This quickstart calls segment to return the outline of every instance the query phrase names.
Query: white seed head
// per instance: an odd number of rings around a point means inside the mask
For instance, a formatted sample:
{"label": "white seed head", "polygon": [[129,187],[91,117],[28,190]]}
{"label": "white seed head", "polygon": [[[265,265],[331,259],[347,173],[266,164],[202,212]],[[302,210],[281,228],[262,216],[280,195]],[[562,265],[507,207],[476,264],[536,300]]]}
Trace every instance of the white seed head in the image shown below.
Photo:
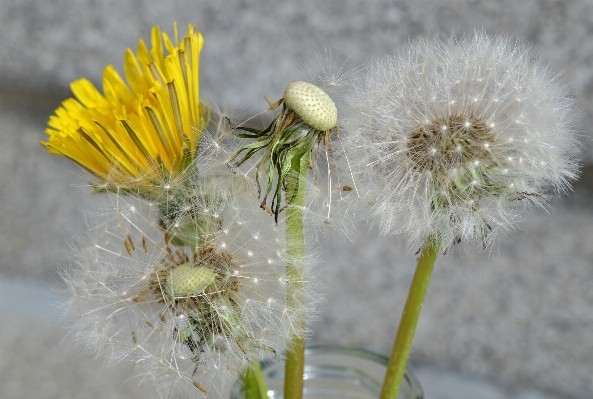
{"label": "white seed head", "polygon": [[292,110],[307,124],[317,130],[324,131],[331,129],[337,125],[337,109],[332,99],[325,92],[315,85],[305,82],[300,81],[289,84],[286,88],[284,94],[284,100],[287,107]]}
{"label": "white seed head", "polygon": [[[393,55],[377,61],[367,69],[359,84],[346,97],[352,117],[341,136],[350,156],[356,163],[352,169],[358,181],[372,180],[376,182],[374,197],[382,198],[372,210],[361,209],[359,214],[366,214],[381,227],[384,233],[405,233],[414,244],[430,239],[438,240],[443,249],[461,241],[472,241],[484,248],[499,230],[512,230],[523,210],[546,205],[546,198],[566,192],[578,174],[578,141],[574,129],[573,101],[557,75],[539,61],[531,49],[503,37],[494,37],[479,32],[468,35],[420,39]],[[520,179],[522,184],[511,184],[512,179]]]}
{"label": "white seed head", "polygon": [[[194,396],[197,382],[208,391],[208,397],[229,397],[219,391],[224,390],[226,380],[236,377],[236,372],[251,363],[283,352],[287,337],[306,334],[295,320],[306,311],[286,303],[288,285],[285,267],[287,260],[285,240],[277,231],[286,227],[281,219],[278,228],[254,203],[250,193],[236,193],[226,188],[224,172],[232,178],[233,172],[226,169],[210,171],[219,177],[205,176],[202,167],[191,180],[196,185],[183,195],[175,188],[180,200],[174,212],[162,216],[170,226],[168,237],[163,231],[152,204],[127,196],[121,196],[90,221],[90,231],[78,241],[71,264],[63,269],[63,276],[71,299],[64,307],[77,315],[73,331],[76,341],[92,352],[104,354],[116,363],[126,359],[135,364],[137,374],[153,385],[163,397],[184,397],[177,394],[186,390]],[[199,222],[199,227],[208,226],[199,247],[187,235],[194,235],[199,228],[190,226]],[[304,303],[314,294],[308,290],[296,296]],[[304,264],[309,264],[311,259],[308,255]],[[220,214],[220,218],[212,218],[214,213]]]}

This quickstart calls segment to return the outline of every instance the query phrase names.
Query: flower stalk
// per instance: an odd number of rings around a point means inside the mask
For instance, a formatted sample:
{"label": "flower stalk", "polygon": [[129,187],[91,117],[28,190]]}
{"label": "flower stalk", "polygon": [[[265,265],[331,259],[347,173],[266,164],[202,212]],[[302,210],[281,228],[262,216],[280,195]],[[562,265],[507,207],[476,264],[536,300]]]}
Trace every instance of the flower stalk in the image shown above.
{"label": "flower stalk", "polygon": [[268,399],[266,383],[259,363],[257,360],[252,362],[251,366],[241,373],[239,377],[244,387],[245,399]]}
{"label": "flower stalk", "polygon": [[[249,132],[236,135],[240,138],[258,140],[240,148],[231,158],[230,163],[238,168],[258,152],[264,152],[255,165],[255,179],[258,186],[261,207],[274,215],[277,223],[279,214],[286,208],[286,252],[288,260],[286,269],[287,283],[287,306],[294,315],[294,332],[287,345],[285,372],[284,399],[302,399],[306,323],[304,307],[305,288],[303,284],[305,265],[305,248],[304,215],[306,195],[307,174],[315,145],[326,144],[329,136],[333,130],[337,130],[337,109],[332,99],[320,88],[305,82],[293,82],[285,88],[284,97],[270,106],[269,111],[282,106],[281,111],[267,128],[260,130],[238,126],[237,129]],[[263,191],[260,184],[260,172],[268,182]],[[267,206],[267,197],[274,190],[271,206]],[[284,202],[281,198],[284,190]]]}
{"label": "flower stalk", "polygon": [[[289,261],[286,272],[289,286],[287,302],[288,306],[294,309],[299,309],[303,307],[302,299],[305,250],[304,219],[303,208],[305,204],[306,184],[307,171],[309,166],[309,154],[305,154],[292,160],[291,167],[292,174],[288,180],[286,195],[287,199],[292,205],[286,211],[287,254]],[[303,384],[305,342],[304,333],[306,325],[305,313],[296,311],[300,317],[296,322],[296,331],[300,333],[292,336],[287,346],[285,373],[284,398],[289,399],[302,399]]]}
{"label": "flower stalk", "polygon": [[396,399],[399,391],[412,345],[414,335],[424,300],[432,274],[438,251],[438,245],[433,242],[429,242],[422,248],[403,312],[388,365],[380,397],[380,399]]}

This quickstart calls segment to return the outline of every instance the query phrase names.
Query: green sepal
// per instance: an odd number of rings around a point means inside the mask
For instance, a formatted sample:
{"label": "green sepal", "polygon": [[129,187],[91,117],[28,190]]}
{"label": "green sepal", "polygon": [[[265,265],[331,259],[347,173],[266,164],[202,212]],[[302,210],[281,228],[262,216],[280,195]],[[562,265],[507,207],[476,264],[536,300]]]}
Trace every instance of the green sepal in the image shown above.
{"label": "green sepal", "polygon": [[[307,125],[298,117],[286,125],[287,118],[294,118],[294,112],[291,117],[290,110],[284,109],[264,130],[242,127],[237,128],[253,134],[237,134],[236,137],[257,139],[257,141],[243,146],[230,158],[237,168],[247,161],[256,153],[263,149],[264,153],[255,165],[255,177],[262,208],[267,208],[267,199],[270,193],[274,191],[271,206],[271,210],[277,223],[279,213],[292,203],[292,198],[296,195],[296,191],[282,203],[282,192],[286,186],[286,181],[289,176],[289,172],[299,171],[300,160],[304,157],[309,158],[309,154],[319,140],[320,132]],[[260,173],[264,172],[264,167],[267,181],[262,194],[262,183],[260,179]],[[296,168],[292,167],[295,162]]]}

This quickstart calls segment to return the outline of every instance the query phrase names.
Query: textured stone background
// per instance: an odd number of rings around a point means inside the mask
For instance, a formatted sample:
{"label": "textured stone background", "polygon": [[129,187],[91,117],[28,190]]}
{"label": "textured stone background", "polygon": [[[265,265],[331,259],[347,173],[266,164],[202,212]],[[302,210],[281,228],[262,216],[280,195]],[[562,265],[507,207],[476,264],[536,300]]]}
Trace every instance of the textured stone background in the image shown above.
{"label": "textured stone background", "polygon": [[[135,47],[139,37],[148,41],[150,28],[157,23],[170,34],[173,21],[196,24],[205,37],[201,73],[203,96],[215,104],[252,113],[266,106],[262,96],[279,97],[288,80],[298,76],[299,60],[327,47],[350,58],[353,66],[390,51],[411,38],[430,33],[450,33],[480,29],[512,36],[537,46],[543,58],[562,71],[577,97],[586,156],[592,160],[589,138],[593,124],[593,0],[460,1],[417,0],[413,2],[391,1],[183,1],[1,0],[0,9],[0,229],[0,398],[125,398],[143,397],[132,382],[124,382],[127,371],[100,369],[101,362],[79,353],[64,337],[58,318],[46,305],[52,296],[43,287],[56,283],[55,266],[62,260],[72,235],[84,228],[83,212],[95,205],[76,167],[64,159],[47,155],[39,143],[48,117],[68,93],[69,81],[84,76],[100,84],[103,66],[112,62],[120,71],[125,47]],[[483,255],[467,247],[439,260],[419,325],[411,360],[425,378],[426,387],[437,384],[432,399],[460,398],[476,380],[493,387],[465,397],[535,399],[593,398],[593,245],[592,171],[588,169],[572,197],[559,200],[552,215],[538,214],[518,232],[500,239],[491,251]],[[355,244],[338,238],[324,248],[326,304],[314,329],[313,342],[358,346],[388,354],[413,269],[415,250],[376,237],[361,228]]]}

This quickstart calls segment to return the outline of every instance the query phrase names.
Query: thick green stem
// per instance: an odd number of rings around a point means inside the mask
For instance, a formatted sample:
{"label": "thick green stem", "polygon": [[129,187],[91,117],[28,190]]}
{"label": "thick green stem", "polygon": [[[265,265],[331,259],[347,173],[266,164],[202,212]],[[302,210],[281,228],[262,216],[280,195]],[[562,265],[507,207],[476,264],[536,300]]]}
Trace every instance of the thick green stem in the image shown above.
{"label": "thick green stem", "polygon": [[[298,319],[295,323],[297,330],[297,334],[293,335],[288,343],[287,348],[285,370],[284,399],[301,399],[303,390],[304,356],[305,345],[304,334],[306,321],[303,309],[303,276],[305,252],[305,242],[303,216],[303,208],[305,204],[306,177],[308,168],[308,153],[297,159],[293,159],[291,167],[292,176],[288,179],[286,191],[286,202],[292,200],[292,204],[286,212],[287,253],[289,261],[287,265],[288,286],[287,295],[288,306]],[[294,192],[298,186],[298,192]]]}
{"label": "thick green stem", "polygon": [[433,270],[438,251],[438,246],[433,243],[428,243],[422,249],[408,295],[401,319],[384,380],[382,390],[380,395],[380,399],[396,399],[398,394],[405,370],[418,320]]}
{"label": "thick green stem", "polygon": [[259,363],[256,359],[249,368],[244,372],[240,374],[240,378],[244,388],[245,399],[268,399],[266,383]]}

